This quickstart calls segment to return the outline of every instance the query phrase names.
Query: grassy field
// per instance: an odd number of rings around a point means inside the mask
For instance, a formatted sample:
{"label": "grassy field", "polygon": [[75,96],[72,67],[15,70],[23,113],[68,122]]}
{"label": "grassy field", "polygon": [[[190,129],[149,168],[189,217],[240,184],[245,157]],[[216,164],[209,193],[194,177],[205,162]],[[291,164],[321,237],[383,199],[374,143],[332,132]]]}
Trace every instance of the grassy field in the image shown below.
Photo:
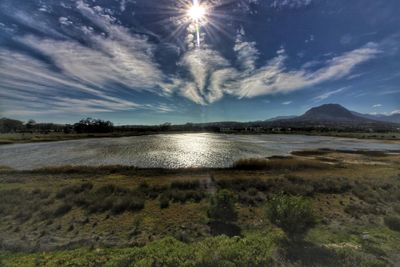
{"label": "grassy field", "polygon": [[[136,169],[131,167],[111,166],[97,168],[85,167],[66,167],[42,169],[33,171],[16,171],[0,167],[0,266],[399,266],[400,258],[400,158],[398,154],[320,150],[294,153],[292,157],[263,160],[241,160],[230,169],[184,169],[180,170]],[[270,217],[269,206],[277,196],[287,197],[296,196],[310,202],[315,221],[301,238],[294,239],[285,228]],[[212,222],[209,212],[214,196],[225,189],[232,192],[237,219],[221,228]]]}

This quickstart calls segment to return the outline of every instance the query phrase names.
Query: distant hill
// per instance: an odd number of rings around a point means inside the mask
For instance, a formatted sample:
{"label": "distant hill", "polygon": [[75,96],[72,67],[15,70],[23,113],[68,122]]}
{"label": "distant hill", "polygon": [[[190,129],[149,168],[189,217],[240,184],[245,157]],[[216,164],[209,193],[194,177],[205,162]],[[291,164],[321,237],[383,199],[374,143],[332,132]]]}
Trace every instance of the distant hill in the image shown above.
{"label": "distant hill", "polygon": [[298,117],[293,115],[291,116],[279,116],[275,117],[265,120],[265,122],[269,122],[285,119],[290,119]]}
{"label": "distant hill", "polygon": [[395,128],[399,126],[391,122],[383,121],[373,118],[365,117],[353,112],[338,104],[324,104],[310,109],[302,115],[294,118],[284,119],[267,122],[269,126],[278,127],[307,128],[316,128],[314,127],[322,128],[347,129],[351,128],[355,129],[381,129],[383,130]]}
{"label": "distant hill", "polygon": [[369,119],[356,116],[350,111],[338,104],[325,104],[325,105],[314,107],[309,110],[304,114],[294,119],[297,120],[308,121],[331,121],[340,122],[347,121],[345,122],[352,121],[364,121]]}
{"label": "distant hill", "polygon": [[400,123],[400,113],[392,114],[393,115],[377,114],[364,114],[356,112],[353,111],[352,113],[357,116],[379,121],[395,123]]}

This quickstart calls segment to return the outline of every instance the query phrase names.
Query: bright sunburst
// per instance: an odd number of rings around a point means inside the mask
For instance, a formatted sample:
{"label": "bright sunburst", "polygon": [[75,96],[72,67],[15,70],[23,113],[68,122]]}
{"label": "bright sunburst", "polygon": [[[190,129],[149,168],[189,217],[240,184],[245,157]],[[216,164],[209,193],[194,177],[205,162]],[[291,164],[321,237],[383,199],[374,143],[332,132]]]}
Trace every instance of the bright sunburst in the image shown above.
{"label": "bright sunburst", "polygon": [[190,19],[195,23],[196,28],[196,32],[197,46],[200,47],[200,25],[205,18],[206,14],[206,9],[200,4],[198,0],[193,0],[193,5],[191,5],[188,9],[187,14]]}
{"label": "bright sunburst", "polygon": [[206,11],[205,13],[205,8],[199,5],[198,2],[194,2],[193,6],[190,7],[187,14],[193,20],[198,21],[204,18]]}

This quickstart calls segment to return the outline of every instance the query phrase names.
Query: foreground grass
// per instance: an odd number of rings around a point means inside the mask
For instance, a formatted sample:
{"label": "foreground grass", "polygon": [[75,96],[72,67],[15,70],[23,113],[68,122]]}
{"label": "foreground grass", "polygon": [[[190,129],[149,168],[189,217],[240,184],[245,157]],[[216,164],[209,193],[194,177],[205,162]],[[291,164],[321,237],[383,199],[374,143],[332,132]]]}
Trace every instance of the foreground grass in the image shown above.
{"label": "foreground grass", "polygon": [[[248,160],[236,165],[234,169],[146,170],[117,166],[98,168],[64,167],[21,172],[0,168],[0,249],[0,265],[11,266],[395,266],[400,260],[400,218],[400,158],[395,154],[373,153],[323,150],[319,151],[296,152],[296,156],[285,158],[273,158],[267,163],[263,160]],[[294,242],[269,220],[266,210],[276,194],[301,196],[308,199],[316,216],[316,224],[301,240]],[[234,193],[238,215],[236,225],[241,229],[237,237],[220,236],[213,230],[207,215],[211,197],[220,189],[226,189]]]}
{"label": "foreground grass", "polygon": [[274,256],[277,251],[277,237],[269,235],[264,236],[251,236],[244,238],[231,238],[224,236],[205,239],[199,242],[188,244],[179,241],[173,238],[167,238],[151,243],[144,247],[136,247],[124,249],[81,249],[61,252],[29,254],[24,255],[8,254],[3,254],[3,265],[8,266],[100,266],[230,266],[233,264],[235,266],[270,266],[274,261]]}

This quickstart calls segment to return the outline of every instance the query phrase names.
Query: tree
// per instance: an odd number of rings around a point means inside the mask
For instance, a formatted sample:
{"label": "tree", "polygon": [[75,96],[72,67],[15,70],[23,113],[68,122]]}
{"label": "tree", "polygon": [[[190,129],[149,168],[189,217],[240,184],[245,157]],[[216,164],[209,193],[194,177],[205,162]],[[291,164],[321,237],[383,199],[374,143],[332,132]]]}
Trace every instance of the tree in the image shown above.
{"label": "tree", "polygon": [[315,221],[315,217],[312,209],[311,202],[303,197],[295,196],[277,195],[270,200],[267,205],[267,216],[271,222],[279,227],[287,234],[289,238],[293,239],[297,237],[301,237],[308,232],[309,229],[314,225]]}
{"label": "tree", "polygon": [[32,129],[36,124],[36,121],[32,119],[30,119],[26,124],[26,128],[28,129]]}
{"label": "tree", "polygon": [[74,124],[74,130],[78,133],[106,133],[111,132],[115,129],[114,128],[113,124],[109,121],[105,121],[97,119],[89,118],[85,118],[87,119],[83,119],[77,123]]}
{"label": "tree", "polygon": [[23,122],[16,120],[5,118],[0,118],[0,132],[3,133],[15,132],[21,130],[23,127]]}

